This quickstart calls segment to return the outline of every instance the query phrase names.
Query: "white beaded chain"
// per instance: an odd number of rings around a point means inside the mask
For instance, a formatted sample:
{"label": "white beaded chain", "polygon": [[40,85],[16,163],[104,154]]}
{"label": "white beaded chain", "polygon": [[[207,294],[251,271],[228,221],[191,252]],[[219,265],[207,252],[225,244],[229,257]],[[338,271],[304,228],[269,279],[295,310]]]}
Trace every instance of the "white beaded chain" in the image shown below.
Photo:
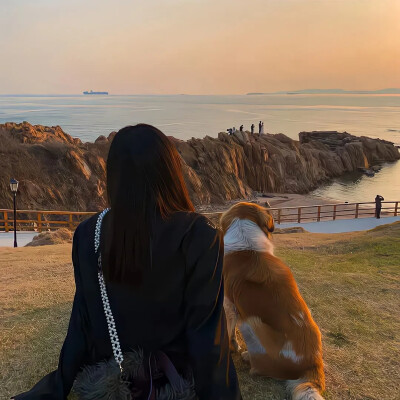
{"label": "white beaded chain", "polygon": [[[101,254],[99,252],[98,261],[98,277],[100,288],[101,295],[104,311],[106,317],[110,339],[115,360],[119,366],[122,373],[123,370],[122,367],[122,363],[124,359],[122,353],[113,315],[111,309],[108,297],[104,278],[102,268]],[[100,238],[102,221],[104,217],[109,210],[109,207],[100,213],[97,220],[96,224],[94,242],[95,254],[98,250],[100,245]]]}

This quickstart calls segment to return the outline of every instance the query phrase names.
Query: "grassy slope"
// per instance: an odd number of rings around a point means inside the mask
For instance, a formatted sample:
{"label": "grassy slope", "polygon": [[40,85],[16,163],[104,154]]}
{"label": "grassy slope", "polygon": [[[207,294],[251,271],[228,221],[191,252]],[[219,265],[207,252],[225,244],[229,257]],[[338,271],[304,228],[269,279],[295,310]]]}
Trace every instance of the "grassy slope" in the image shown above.
{"label": "grassy slope", "polygon": [[[327,382],[326,399],[400,399],[400,276],[400,223],[388,226],[380,227],[366,233],[355,233],[328,235],[322,234],[291,234],[275,236],[276,252],[291,267],[299,286],[300,290],[323,334],[324,357]],[[252,378],[245,374],[241,374],[242,386],[248,388],[247,399],[281,399],[285,397],[277,385],[273,386],[275,393],[265,396],[271,383],[261,378]],[[236,357],[237,365],[240,371],[246,370],[243,362]]]}
{"label": "grassy slope", "polygon": [[[354,233],[330,235],[316,234],[288,234],[275,236],[276,253],[285,260],[292,269],[301,291],[322,331],[327,381],[326,399],[394,400],[400,398],[400,314],[400,223],[378,228],[366,233]],[[46,373],[56,367],[57,359],[66,329],[74,290],[69,245],[56,245],[40,248],[0,249],[0,399],[6,398],[28,388]],[[235,356],[244,400],[285,399],[282,385],[269,379],[249,376],[247,365]]]}

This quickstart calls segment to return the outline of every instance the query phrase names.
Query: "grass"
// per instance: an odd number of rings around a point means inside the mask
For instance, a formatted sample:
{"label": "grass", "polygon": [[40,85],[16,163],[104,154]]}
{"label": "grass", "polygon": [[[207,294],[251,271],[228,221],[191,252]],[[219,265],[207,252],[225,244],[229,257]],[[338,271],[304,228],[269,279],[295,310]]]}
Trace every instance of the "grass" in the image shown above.
{"label": "grass", "polygon": [[29,388],[42,376],[56,367],[58,357],[65,335],[74,291],[73,272],[71,262],[70,245],[58,245],[52,246],[11,249],[5,248],[0,248],[0,362],[0,399],[5,399]]}
{"label": "grass", "polygon": [[[275,236],[276,253],[291,267],[301,291],[322,331],[327,385],[326,400],[394,400],[400,398],[400,222],[365,232],[338,234],[287,234]],[[55,245],[38,248],[0,249],[0,398],[4,399],[29,388],[42,376],[55,368],[61,346],[67,327],[74,289],[72,267],[70,263],[70,245]],[[249,368],[238,355],[234,355],[244,400],[284,399],[285,395],[282,384],[267,378],[249,376]]]}

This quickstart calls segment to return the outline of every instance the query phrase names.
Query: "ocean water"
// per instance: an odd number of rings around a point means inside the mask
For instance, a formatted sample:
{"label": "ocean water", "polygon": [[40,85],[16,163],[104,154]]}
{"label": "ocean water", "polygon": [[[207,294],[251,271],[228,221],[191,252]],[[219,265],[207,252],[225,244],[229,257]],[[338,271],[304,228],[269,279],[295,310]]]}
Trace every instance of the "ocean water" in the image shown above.
{"label": "ocean water", "polygon": [[[85,96],[0,96],[0,123],[28,121],[33,124],[51,125],[59,125],[68,133],[85,141],[93,141],[100,135],[105,135],[124,126],[141,122],[150,123],[160,128],[164,133],[183,139],[194,137],[214,136],[230,127],[244,125],[245,129],[250,129],[251,122],[257,126],[261,119],[264,123],[266,133],[283,133],[296,140],[300,131],[325,130],[346,131],[355,135],[361,135],[389,140],[400,146],[400,95],[305,95],[205,96],[179,95]],[[377,192],[389,200],[400,200],[400,163],[394,163],[383,167],[373,178],[357,174],[346,176],[320,188],[313,193],[316,195],[342,201],[366,201],[374,198]]]}
{"label": "ocean water", "polygon": [[369,177],[363,174],[357,173],[350,173],[336,179],[332,182],[324,185],[320,187],[311,193],[312,195],[341,202],[373,202],[377,194],[382,195],[386,201],[400,201],[400,161],[392,163],[384,163],[380,172],[376,173],[374,177]]}

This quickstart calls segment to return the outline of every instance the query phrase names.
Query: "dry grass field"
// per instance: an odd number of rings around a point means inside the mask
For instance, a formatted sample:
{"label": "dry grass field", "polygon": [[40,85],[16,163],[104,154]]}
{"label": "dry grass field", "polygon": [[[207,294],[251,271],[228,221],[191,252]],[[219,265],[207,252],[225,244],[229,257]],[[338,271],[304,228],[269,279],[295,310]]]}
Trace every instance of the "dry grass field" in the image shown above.
{"label": "dry grass field", "polygon": [[[292,269],[301,291],[322,331],[327,385],[326,400],[400,400],[400,223],[388,226],[380,227],[364,233],[330,234],[284,234],[275,236],[276,252]],[[0,399],[4,399],[29,388],[42,376],[56,367],[58,354],[66,331],[74,287],[69,245],[54,245],[34,248],[0,248]],[[244,400],[284,399],[285,395],[281,384],[265,378],[248,376],[248,366],[235,354],[234,359],[238,370]]]}

